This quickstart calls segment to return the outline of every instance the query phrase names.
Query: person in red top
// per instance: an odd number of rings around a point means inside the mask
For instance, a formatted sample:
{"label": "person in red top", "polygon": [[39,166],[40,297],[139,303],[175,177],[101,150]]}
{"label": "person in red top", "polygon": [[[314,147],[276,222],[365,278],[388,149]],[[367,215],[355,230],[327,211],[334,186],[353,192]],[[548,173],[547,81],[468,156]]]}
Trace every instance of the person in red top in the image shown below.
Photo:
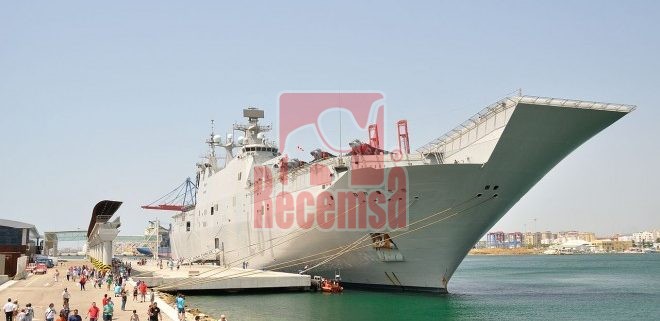
{"label": "person in red top", "polygon": [[110,299],[107,294],[104,294],[104,298],[103,296],[102,303],[104,307],[108,302]]}
{"label": "person in red top", "polygon": [[87,280],[87,278],[83,275],[82,275],[79,281],[80,285],[81,292],[82,290],[86,290],[85,288],[85,284]]}
{"label": "person in red top", "polygon": [[142,301],[140,302],[144,302],[146,299],[147,286],[145,282],[143,281],[142,281],[139,286],[139,289],[141,296]]}
{"label": "person in red top", "polygon": [[95,302],[92,302],[92,304],[88,311],[87,316],[88,318],[89,316],[90,321],[97,321],[98,318],[99,308],[97,307]]}

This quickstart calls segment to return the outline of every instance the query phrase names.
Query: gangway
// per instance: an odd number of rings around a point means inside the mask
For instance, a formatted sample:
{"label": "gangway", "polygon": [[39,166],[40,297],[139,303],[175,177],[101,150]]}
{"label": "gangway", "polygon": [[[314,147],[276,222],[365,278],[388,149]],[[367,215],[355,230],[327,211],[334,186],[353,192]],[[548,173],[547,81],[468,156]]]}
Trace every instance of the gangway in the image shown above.
{"label": "gangway", "polygon": [[52,231],[44,232],[44,240],[42,253],[48,255],[56,256],[59,255],[59,247],[58,249],[59,242],[77,242],[86,243],[88,240],[87,231],[77,230],[78,231],[71,230],[69,231]]}

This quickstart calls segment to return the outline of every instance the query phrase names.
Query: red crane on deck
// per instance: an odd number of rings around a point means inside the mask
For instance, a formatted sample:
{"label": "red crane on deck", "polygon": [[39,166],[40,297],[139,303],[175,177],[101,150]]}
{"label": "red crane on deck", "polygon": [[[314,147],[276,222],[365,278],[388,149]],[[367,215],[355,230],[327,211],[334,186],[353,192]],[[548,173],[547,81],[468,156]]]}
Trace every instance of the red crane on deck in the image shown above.
{"label": "red crane on deck", "polygon": [[402,154],[410,154],[409,136],[408,131],[408,125],[407,120],[399,120],[397,123],[398,140],[399,144],[399,149]]}
{"label": "red crane on deck", "polygon": [[369,143],[372,147],[377,148],[381,148],[380,143],[378,129],[378,125],[376,124],[372,124],[368,126],[369,139]]}

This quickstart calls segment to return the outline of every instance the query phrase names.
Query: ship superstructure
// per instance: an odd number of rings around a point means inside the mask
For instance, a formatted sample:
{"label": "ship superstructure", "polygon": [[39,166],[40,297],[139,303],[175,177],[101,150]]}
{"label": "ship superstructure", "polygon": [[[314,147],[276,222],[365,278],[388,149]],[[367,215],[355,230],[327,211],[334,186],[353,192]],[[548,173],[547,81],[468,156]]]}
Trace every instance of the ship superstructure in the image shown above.
{"label": "ship superstructure", "polygon": [[[189,261],[216,261],[221,265],[329,275],[339,274],[344,284],[386,289],[446,292],[450,278],[471,247],[535,184],[563,158],[587,140],[634,109],[634,106],[515,95],[496,102],[448,133],[412,153],[404,153],[396,157],[383,157],[389,153],[372,146],[375,152],[361,153],[369,144],[356,142],[352,154],[336,156],[321,150],[312,151],[313,160],[306,162],[288,158],[264,135],[270,128],[259,123],[264,111],[252,108],[243,110],[248,123],[234,125],[234,131],[241,133],[240,138],[228,135],[225,139],[212,132],[207,142],[210,150],[204,161],[197,164],[196,183],[196,205],[183,208],[173,218],[170,239],[173,258]],[[358,188],[351,185],[351,179],[363,175],[370,177],[374,170],[380,170],[386,178],[405,170],[405,185],[383,185],[383,190]],[[318,219],[309,227],[301,226],[299,220],[310,207],[310,202],[332,206],[334,228],[322,228]],[[378,228],[360,222],[361,218],[379,217],[378,208],[404,209],[405,227],[386,223]],[[291,216],[295,222],[287,229],[274,220],[288,207],[274,200],[283,193],[302,206],[301,215],[292,209]],[[225,161],[220,165],[215,151],[224,147]],[[345,200],[332,195],[348,195]],[[380,207],[372,206],[371,202],[381,203]]]}

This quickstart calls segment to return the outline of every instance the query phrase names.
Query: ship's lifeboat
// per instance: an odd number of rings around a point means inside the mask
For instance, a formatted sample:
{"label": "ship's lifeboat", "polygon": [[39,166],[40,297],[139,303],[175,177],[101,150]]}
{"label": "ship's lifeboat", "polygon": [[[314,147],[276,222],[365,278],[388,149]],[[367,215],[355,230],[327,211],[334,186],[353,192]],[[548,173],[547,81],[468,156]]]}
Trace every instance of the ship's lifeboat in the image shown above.
{"label": "ship's lifeboat", "polygon": [[343,292],[343,288],[338,281],[327,280],[323,280],[321,284],[321,288],[322,292],[333,293],[339,293]]}

